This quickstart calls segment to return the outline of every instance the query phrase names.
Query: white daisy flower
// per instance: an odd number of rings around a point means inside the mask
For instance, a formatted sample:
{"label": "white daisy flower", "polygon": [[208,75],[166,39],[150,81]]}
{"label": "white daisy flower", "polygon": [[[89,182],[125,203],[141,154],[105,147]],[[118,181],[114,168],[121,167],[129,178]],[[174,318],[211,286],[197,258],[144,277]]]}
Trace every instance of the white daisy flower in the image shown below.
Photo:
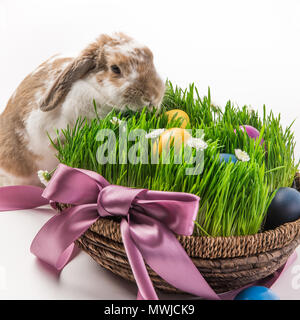
{"label": "white daisy flower", "polygon": [[195,138],[191,137],[187,142],[187,144],[188,146],[196,149],[197,150],[202,150],[202,151],[206,149],[208,146],[208,145],[205,141],[200,138]]}
{"label": "white daisy flower", "polygon": [[148,139],[154,139],[160,136],[165,130],[164,128],[160,129],[157,129],[153,130],[145,135],[145,138]]}
{"label": "white daisy flower", "polygon": [[256,111],[250,106],[246,106],[246,109],[249,114],[253,113]]}
{"label": "white daisy flower", "polygon": [[119,126],[122,122],[122,120],[116,117],[113,117],[110,121],[111,123],[115,125],[115,124],[119,124]]}
{"label": "white daisy flower", "polygon": [[42,184],[45,184],[43,185],[47,186],[49,181],[50,181],[51,177],[51,176],[47,170],[39,170],[37,173],[40,180]]}
{"label": "white daisy flower", "polygon": [[250,159],[249,155],[246,152],[239,149],[235,149],[235,154],[238,160],[242,161],[243,162],[248,162]]}

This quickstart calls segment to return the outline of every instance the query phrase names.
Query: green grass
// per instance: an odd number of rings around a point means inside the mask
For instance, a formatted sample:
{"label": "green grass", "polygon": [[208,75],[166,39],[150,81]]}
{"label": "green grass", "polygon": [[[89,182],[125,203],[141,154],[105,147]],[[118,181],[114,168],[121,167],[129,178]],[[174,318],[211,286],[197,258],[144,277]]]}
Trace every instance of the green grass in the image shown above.
{"label": "green grass", "polygon": [[[266,108],[263,109],[263,118],[259,117],[257,112],[248,112],[247,107],[237,108],[229,101],[223,109],[211,104],[210,90],[206,97],[201,98],[193,84],[186,90],[175,87],[169,82],[163,103],[162,112],[158,115],[145,109],[140,114],[129,111],[122,114],[113,111],[104,119],[96,118],[89,122],[79,119],[74,128],[68,128],[57,133],[57,141],[52,143],[57,150],[57,156],[60,162],[70,166],[93,170],[101,174],[113,184],[141,188],[147,188],[155,190],[189,192],[200,196],[200,206],[194,230],[195,235],[224,236],[255,234],[262,229],[267,209],[277,189],[283,186],[291,186],[294,176],[299,164],[295,162],[293,152],[295,144],[293,132],[290,127],[283,129],[280,123],[280,116],[276,116],[271,112],[267,114]],[[150,164],[150,158],[147,164],[121,164],[117,162],[113,164],[99,164],[96,156],[99,146],[104,143],[96,140],[99,129],[113,129],[117,137],[116,152],[116,160],[120,157],[120,145],[124,143],[119,141],[119,124],[114,124],[110,121],[114,116],[127,121],[127,134],[134,129],[145,129],[148,133],[150,129],[174,127],[180,125],[180,120],[168,123],[164,111],[175,109],[182,109],[187,112],[190,118],[190,127],[194,135],[196,129],[203,129],[208,146],[205,152],[203,173],[196,175],[185,175],[185,169],[193,166],[186,160],[181,164],[174,163],[174,150],[170,150],[170,164],[163,164],[160,157],[159,164]],[[234,153],[234,149],[242,149],[250,155],[250,162],[220,163],[218,159],[218,153]],[[238,128],[244,123],[256,127],[261,133],[260,138],[264,138],[265,142],[263,146],[251,139]],[[150,138],[147,143],[142,142],[138,151],[140,156],[143,148],[150,148]],[[134,145],[136,141],[128,142],[128,150]]]}

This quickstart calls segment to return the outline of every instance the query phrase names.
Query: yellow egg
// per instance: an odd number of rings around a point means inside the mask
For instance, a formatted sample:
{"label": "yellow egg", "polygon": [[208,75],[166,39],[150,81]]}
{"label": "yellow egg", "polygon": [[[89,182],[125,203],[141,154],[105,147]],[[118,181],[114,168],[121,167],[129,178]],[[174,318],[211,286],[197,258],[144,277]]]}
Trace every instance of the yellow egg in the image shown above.
{"label": "yellow egg", "polygon": [[165,113],[166,114],[168,118],[168,122],[170,122],[173,120],[171,119],[176,120],[180,118],[182,119],[182,122],[180,128],[186,128],[187,125],[190,121],[189,117],[186,112],[182,111],[184,110],[177,109],[173,109]]}
{"label": "yellow egg", "polygon": [[[158,151],[160,156],[163,150],[167,153],[173,145],[174,147],[174,151],[179,153],[182,147],[182,144],[186,145],[187,142],[191,136],[187,131],[181,128],[171,128],[166,130],[165,130],[160,136],[158,144]],[[153,153],[156,154],[157,150],[157,144],[153,144]]]}

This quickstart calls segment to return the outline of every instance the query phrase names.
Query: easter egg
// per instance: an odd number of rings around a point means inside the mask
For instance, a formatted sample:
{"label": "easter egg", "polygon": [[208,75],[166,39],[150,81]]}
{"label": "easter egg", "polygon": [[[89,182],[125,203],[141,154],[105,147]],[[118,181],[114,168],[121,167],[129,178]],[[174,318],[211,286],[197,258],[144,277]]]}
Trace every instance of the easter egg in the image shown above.
{"label": "easter egg", "polygon": [[[167,153],[167,151],[170,150],[171,146],[174,146],[174,151],[176,152],[180,152],[183,143],[185,145],[188,140],[191,136],[187,131],[181,128],[171,128],[166,130],[160,135],[160,136],[158,144],[158,151],[160,155],[164,149]],[[153,153],[156,154],[157,150],[157,145],[153,144]]]}
{"label": "easter egg", "polygon": [[[245,130],[247,134],[250,138],[255,139],[255,140],[259,138],[260,134],[260,133],[255,127],[248,125],[241,125],[240,128],[243,132]],[[260,144],[262,145],[264,143],[264,139],[262,137]],[[236,132],[236,130],[233,131]]]}
{"label": "easter egg", "polygon": [[170,123],[173,119],[173,121],[181,118],[182,122],[181,123],[180,128],[186,128],[187,125],[190,121],[189,117],[186,112],[182,111],[184,110],[177,109],[173,109],[165,113],[167,115],[168,119],[168,123]]}
{"label": "easter egg", "polygon": [[236,163],[237,161],[237,157],[236,159],[235,155],[227,153],[220,153],[219,157],[220,163],[224,161],[224,162],[228,163],[231,162]]}
{"label": "easter egg", "polygon": [[280,300],[278,296],[269,289],[265,287],[261,286],[253,286],[245,289],[238,293],[234,300]]}
{"label": "easter egg", "polygon": [[279,188],[270,205],[268,209],[267,214],[266,220],[264,228],[267,230],[274,229],[279,226],[285,223],[294,221],[300,218],[300,192],[295,189],[287,187]]}

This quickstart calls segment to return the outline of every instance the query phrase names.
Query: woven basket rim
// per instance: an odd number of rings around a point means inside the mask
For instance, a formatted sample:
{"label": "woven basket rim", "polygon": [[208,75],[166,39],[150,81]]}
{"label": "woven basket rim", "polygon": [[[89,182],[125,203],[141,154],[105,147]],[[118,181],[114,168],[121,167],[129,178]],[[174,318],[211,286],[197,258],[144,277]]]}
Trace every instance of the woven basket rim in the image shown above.
{"label": "woven basket rim", "polygon": [[253,234],[248,235],[230,236],[215,236],[217,237],[211,236],[200,236],[196,235],[186,236],[178,236],[181,238],[190,238],[192,237],[196,239],[208,239],[212,238],[216,240],[216,241],[220,240],[237,239],[247,239],[254,238],[258,235],[263,235],[261,236],[268,235],[277,235],[279,231],[280,232],[287,230],[294,226],[296,227],[300,226],[300,218],[294,221],[288,222],[275,228],[276,229],[266,230]]}
{"label": "woven basket rim", "polygon": [[[217,237],[211,236],[189,235],[190,236],[181,235],[177,235],[177,238],[182,241],[193,238],[193,239],[198,240],[209,240],[213,239],[216,241],[221,241],[233,239],[242,239],[240,240],[255,238],[259,235],[261,236],[268,235],[278,235],[279,231],[281,233],[294,227],[298,228],[299,227],[300,229],[300,218],[296,220],[291,222],[288,222],[275,228],[276,229],[262,231],[255,234],[234,236],[233,235],[229,236],[215,236]],[[115,218],[106,217],[101,219],[97,220],[91,228],[92,230],[93,231],[107,238],[109,238],[106,232],[96,232],[99,230],[95,230],[95,225],[100,222],[103,221],[107,221],[105,222],[111,224],[111,227],[120,226],[120,222],[113,219]],[[122,243],[122,239],[121,237],[119,242],[117,239],[110,239],[116,241],[120,243]]]}

